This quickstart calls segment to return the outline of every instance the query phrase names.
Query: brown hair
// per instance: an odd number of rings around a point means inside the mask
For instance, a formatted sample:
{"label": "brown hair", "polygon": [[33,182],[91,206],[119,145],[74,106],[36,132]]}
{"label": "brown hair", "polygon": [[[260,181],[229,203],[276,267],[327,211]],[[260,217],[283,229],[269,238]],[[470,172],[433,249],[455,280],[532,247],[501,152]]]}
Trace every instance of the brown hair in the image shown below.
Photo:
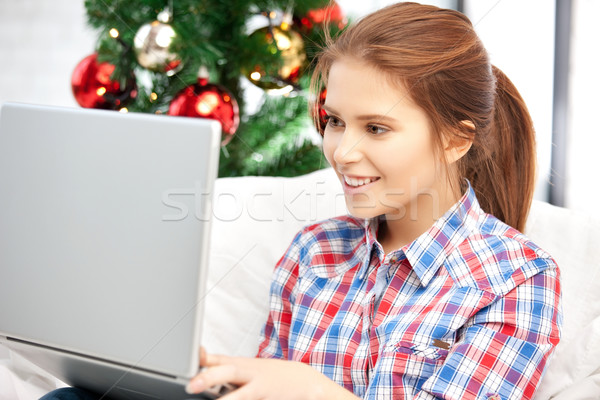
{"label": "brown hair", "polygon": [[[535,136],[532,121],[524,102],[514,85],[500,70],[490,64],[488,55],[468,18],[459,12],[415,3],[399,3],[384,8],[365,17],[346,29],[334,40],[326,34],[326,44],[317,57],[311,83],[313,93],[321,93],[326,86],[329,70],[334,62],[344,57],[351,57],[379,70],[406,89],[411,97],[429,116],[437,147],[441,149],[442,137],[451,142],[454,136],[473,140],[471,148],[456,164],[450,184],[455,188],[462,177],[469,179],[483,209],[518,230],[523,231],[533,195],[535,175]],[[323,133],[319,102],[314,102],[311,111],[317,128]]]}

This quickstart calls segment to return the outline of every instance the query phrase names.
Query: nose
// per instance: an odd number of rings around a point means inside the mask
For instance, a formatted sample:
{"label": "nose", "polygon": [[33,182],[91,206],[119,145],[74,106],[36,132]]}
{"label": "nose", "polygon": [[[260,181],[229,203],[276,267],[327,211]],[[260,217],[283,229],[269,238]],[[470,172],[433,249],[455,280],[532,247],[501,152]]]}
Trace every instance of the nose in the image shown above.
{"label": "nose", "polygon": [[362,157],[361,147],[363,138],[359,133],[346,129],[340,138],[333,155],[334,161],[339,165],[354,163],[359,161]]}

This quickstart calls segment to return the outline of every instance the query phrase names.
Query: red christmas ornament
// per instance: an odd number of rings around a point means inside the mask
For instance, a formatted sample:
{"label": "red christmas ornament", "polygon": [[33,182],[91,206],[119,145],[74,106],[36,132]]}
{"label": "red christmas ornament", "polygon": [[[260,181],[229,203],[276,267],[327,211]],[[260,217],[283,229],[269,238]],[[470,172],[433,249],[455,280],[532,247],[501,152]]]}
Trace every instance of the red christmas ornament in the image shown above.
{"label": "red christmas ornament", "polygon": [[305,15],[295,22],[300,26],[306,30],[310,30],[317,26],[322,27],[325,23],[327,19],[332,24],[336,25],[340,29],[344,28],[347,23],[347,20],[342,10],[336,1],[332,5],[321,8],[309,10]]}
{"label": "red christmas ornament", "polygon": [[110,78],[115,68],[115,66],[106,62],[97,63],[97,53],[95,53],[84,58],[74,69],[71,80],[73,95],[80,106],[87,108],[114,109],[120,108],[129,100],[137,95],[134,80],[130,79],[126,87],[122,88],[118,81],[114,81]]}
{"label": "red christmas ornament", "polygon": [[226,145],[233,137],[239,125],[239,108],[236,100],[228,90],[219,85],[208,83],[207,79],[203,77],[199,77],[197,83],[189,86],[180,91],[170,103],[168,114],[176,116],[183,116],[214,119],[221,123],[222,131],[222,146]]}

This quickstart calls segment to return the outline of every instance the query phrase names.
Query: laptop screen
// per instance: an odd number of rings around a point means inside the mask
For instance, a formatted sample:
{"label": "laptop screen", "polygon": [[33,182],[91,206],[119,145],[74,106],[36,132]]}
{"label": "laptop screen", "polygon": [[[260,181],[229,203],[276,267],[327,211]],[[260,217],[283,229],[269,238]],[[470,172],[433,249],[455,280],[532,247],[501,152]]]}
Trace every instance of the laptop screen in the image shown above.
{"label": "laptop screen", "polygon": [[217,169],[221,128],[216,121],[107,111],[5,104],[0,115],[0,244],[0,334],[56,348],[183,376],[197,368],[196,352],[189,349],[198,348],[204,274],[209,233],[211,192]]}

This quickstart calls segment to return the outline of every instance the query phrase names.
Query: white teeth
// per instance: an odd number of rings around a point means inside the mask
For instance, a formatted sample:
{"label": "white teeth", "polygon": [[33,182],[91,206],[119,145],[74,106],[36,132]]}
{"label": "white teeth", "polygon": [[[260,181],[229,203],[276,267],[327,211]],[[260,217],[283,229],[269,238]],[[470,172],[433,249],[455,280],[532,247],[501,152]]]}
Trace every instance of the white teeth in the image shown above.
{"label": "white teeth", "polygon": [[351,178],[351,177],[344,176],[344,179],[346,183],[350,186],[356,187],[364,185],[369,183],[375,180],[375,179],[368,178],[364,179]]}

